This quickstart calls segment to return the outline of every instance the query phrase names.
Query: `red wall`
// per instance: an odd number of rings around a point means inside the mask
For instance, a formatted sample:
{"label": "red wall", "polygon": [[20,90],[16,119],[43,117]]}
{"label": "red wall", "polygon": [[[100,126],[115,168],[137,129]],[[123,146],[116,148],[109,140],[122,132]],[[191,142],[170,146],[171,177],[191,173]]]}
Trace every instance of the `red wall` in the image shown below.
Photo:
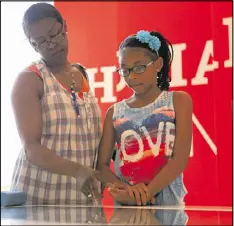
{"label": "red wall", "polygon": [[[232,202],[232,65],[231,61],[232,29],[232,2],[120,2],[65,2],[55,2],[55,6],[59,9],[67,22],[70,42],[69,59],[73,62],[80,62],[88,68],[91,82],[94,86],[104,85],[98,82],[105,81],[105,87],[94,88],[95,93],[99,99],[104,115],[107,108],[115,102],[129,96],[132,92],[125,87],[116,88],[119,81],[119,76],[113,72],[118,65],[117,61],[116,52],[121,41],[127,36],[141,29],[150,30],[156,30],[163,33],[173,44],[175,49],[175,57],[172,69],[172,90],[184,90],[190,93],[193,99],[194,109],[193,155],[191,155],[189,164],[185,172],[184,179],[189,193],[186,198],[186,204],[191,205],[218,205],[231,206]],[[112,202],[106,191],[106,203]]]}

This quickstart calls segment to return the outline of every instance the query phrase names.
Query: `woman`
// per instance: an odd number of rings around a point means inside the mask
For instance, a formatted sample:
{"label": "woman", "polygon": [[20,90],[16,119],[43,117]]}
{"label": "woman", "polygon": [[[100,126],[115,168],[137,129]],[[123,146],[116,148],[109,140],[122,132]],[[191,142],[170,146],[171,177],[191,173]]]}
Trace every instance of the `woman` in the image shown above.
{"label": "woman", "polygon": [[37,3],[28,8],[24,15],[23,22],[24,33],[32,46],[41,56],[41,60],[32,64],[20,73],[14,85],[12,92],[12,103],[17,126],[23,147],[16,162],[11,189],[13,191],[23,191],[27,193],[27,204],[67,204],[92,203],[92,197],[97,195],[97,181],[98,173],[94,170],[96,162],[96,152],[99,142],[102,128],[101,123],[101,113],[96,99],[89,89],[88,78],[84,68],[78,64],[71,64],[67,58],[68,51],[67,28],[66,24],[61,15],[54,6],[46,3]]}

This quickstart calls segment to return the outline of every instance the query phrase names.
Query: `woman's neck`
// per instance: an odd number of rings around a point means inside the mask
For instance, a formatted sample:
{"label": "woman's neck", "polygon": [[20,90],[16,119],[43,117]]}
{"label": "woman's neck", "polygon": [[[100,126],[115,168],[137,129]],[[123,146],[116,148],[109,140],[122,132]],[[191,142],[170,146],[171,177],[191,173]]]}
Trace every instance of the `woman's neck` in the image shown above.
{"label": "woman's neck", "polygon": [[56,74],[61,73],[65,71],[69,71],[71,67],[71,63],[69,61],[65,61],[65,62],[60,64],[54,65],[49,65],[47,62],[46,64],[50,71],[54,74]]}

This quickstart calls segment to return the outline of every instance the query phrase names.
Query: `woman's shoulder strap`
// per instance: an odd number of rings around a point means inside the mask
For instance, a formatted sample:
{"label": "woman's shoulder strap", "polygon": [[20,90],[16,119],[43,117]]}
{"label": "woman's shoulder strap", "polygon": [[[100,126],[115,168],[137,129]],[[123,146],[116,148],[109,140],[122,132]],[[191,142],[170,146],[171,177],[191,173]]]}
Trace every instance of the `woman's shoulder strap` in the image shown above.
{"label": "woman's shoulder strap", "polygon": [[83,65],[79,63],[76,63],[71,65],[77,68],[77,69],[81,71],[83,75],[86,79],[88,82],[89,80],[88,75],[86,70],[87,70]]}

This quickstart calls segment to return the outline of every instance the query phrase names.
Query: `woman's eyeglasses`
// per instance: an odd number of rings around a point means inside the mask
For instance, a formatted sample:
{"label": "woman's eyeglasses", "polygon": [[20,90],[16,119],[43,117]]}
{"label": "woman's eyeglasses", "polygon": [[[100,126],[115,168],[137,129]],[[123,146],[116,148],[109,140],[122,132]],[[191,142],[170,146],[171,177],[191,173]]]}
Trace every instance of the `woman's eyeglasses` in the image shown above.
{"label": "woman's eyeglasses", "polygon": [[39,50],[44,50],[48,48],[49,48],[50,44],[53,43],[51,44],[56,45],[58,44],[65,39],[66,33],[64,30],[64,21],[62,25],[62,30],[56,35],[49,40],[51,41],[43,41],[42,43],[38,43],[30,41],[31,45],[38,50],[41,49]]}

